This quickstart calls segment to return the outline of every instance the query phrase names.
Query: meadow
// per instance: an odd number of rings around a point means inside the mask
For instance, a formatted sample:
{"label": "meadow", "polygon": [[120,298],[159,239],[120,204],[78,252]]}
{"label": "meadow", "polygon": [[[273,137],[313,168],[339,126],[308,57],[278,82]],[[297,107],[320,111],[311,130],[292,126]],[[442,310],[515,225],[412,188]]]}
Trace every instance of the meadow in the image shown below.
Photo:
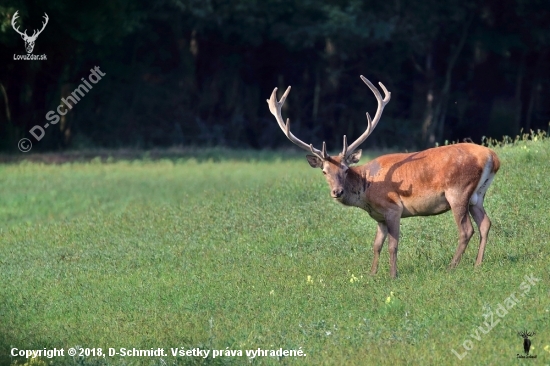
{"label": "meadow", "polygon": [[[493,224],[482,267],[473,268],[479,240],[476,232],[457,270],[446,270],[457,246],[457,230],[451,215],[403,219],[399,252],[399,279],[390,280],[387,242],[383,249],[378,276],[369,275],[376,224],[365,212],[334,203],[320,170],[310,168],[302,154],[234,152],[227,156],[223,150],[196,158],[132,159],[49,164],[26,162],[0,164],[0,364],[5,365],[259,365],[513,365],[550,364],[550,140],[521,140],[495,149],[503,164],[486,196],[485,206]],[[12,348],[37,350],[76,347],[90,348],[165,349],[166,356],[136,357],[42,357],[32,360],[10,356]],[[303,356],[246,356],[245,350],[301,350]],[[531,354],[538,359],[517,359],[523,352],[521,330],[533,331]],[[211,350],[210,356],[171,356],[171,348]],[[213,359],[213,349],[224,351]]]}

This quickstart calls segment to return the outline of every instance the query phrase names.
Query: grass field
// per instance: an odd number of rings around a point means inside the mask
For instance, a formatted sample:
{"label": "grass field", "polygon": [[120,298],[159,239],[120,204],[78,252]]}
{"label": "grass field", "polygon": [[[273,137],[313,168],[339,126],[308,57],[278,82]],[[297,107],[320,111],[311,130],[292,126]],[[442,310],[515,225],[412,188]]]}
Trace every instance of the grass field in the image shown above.
{"label": "grass field", "polygon": [[[106,365],[271,364],[346,365],[539,365],[550,364],[550,141],[524,141],[495,150],[503,163],[484,202],[493,223],[483,267],[473,268],[479,239],[475,234],[458,269],[446,271],[457,245],[457,231],[451,214],[402,220],[398,280],[390,280],[386,242],[377,277],[369,276],[376,223],[364,212],[333,203],[321,172],[310,168],[301,153],[293,157],[264,153],[256,160],[253,152],[234,154],[228,159],[177,159],[71,163],[59,165],[24,163],[0,164],[0,364],[24,364],[26,359],[10,357],[11,350],[64,348],[66,354],[69,347],[131,349],[165,348],[166,357],[42,357],[26,364]],[[256,350],[301,350],[306,357],[247,357],[245,351]],[[519,330],[534,331],[531,354],[538,359],[517,359],[515,354],[524,354]],[[211,350],[209,357],[171,357],[171,348]],[[212,358],[213,350],[222,350],[220,357]],[[236,356],[224,355],[231,349]]]}

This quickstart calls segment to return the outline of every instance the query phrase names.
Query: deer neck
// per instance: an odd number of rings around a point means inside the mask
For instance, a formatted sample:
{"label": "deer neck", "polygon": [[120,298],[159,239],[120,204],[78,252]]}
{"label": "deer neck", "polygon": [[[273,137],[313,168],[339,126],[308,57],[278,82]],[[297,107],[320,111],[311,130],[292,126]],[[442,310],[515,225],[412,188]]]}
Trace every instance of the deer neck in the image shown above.
{"label": "deer neck", "polygon": [[364,168],[363,170],[362,167],[350,167],[344,186],[344,195],[341,203],[348,206],[362,207],[365,195],[369,185],[365,176]]}

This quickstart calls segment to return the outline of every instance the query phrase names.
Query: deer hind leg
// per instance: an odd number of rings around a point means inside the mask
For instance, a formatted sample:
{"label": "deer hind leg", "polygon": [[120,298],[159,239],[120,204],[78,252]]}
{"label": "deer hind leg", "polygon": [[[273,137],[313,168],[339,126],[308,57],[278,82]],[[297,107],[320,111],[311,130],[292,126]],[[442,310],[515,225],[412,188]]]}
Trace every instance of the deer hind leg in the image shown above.
{"label": "deer hind leg", "polygon": [[469,210],[479,230],[480,238],[480,242],[478,254],[475,264],[475,266],[480,266],[483,260],[486,243],[487,243],[488,235],[491,226],[491,222],[482,205],[476,205],[474,206],[470,206]]}
{"label": "deer hind leg", "polygon": [[387,235],[388,230],[387,225],[383,222],[378,222],[377,231],[375,239],[373,245],[373,255],[374,253],[373,260],[371,270],[371,275],[375,275],[377,273],[380,254],[382,247]]}
{"label": "deer hind leg", "polygon": [[473,235],[474,230],[472,225],[468,211],[468,203],[454,204],[454,206],[450,199],[449,201],[459,233],[459,237],[458,246],[454,256],[450,264],[449,268],[455,268],[459,263],[463,254],[465,251],[470,240]]}
{"label": "deer hind leg", "polygon": [[491,226],[491,222],[485,211],[483,204],[485,194],[494,177],[494,172],[485,177],[485,181],[481,181],[473,196],[477,195],[475,204],[471,205],[469,208],[470,213],[474,219],[479,230],[480,238],[480,242],[478,254],[475,264],[475,266],[480,266],[483,260],[486,243],[487,243],[488,235]]}

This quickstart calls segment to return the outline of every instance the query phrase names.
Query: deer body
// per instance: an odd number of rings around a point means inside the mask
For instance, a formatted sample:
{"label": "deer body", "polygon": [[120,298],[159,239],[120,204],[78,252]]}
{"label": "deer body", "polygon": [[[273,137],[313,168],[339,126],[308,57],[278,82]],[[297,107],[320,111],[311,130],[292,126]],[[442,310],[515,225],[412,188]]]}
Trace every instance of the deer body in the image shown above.
{"label": "deer body", "polygon": [[391,95],[380,82],[386,96],[383,100],[377,88],[365,78],[361,77],[377,98],[379,107],[373,120],[367,115],[368,126],[366,132],[348,148],[346,135],[344,138],[344,149],[338,156],[328,156],[324,142],[322,151],[302,142],[290,133],[289,121],[283,122],[281,114],[281,108],[290,90],[290,86],[278,103],[275,98],[276,88],[268,103],[282,130],[292,142],[305,149],[314,153],[306,156],[311,167],[322,169],[331,190],[332,198],[345,205],[364,209],[378,224],[373,249],[374,255],[371,270],[372,275],[377,272],[380,252],[385,239],[389,236],[390,270],[391,277],[397,277],[397,251],[400,227],[400,219],[404,217],[437,215],[451,210],[459,231],[459,244],[449,267],[454,268],[459,262],[473,233],[473,229],[469,214],[473,217],[480,233],[480,245],[475,265],[481,265],[491,223],[483,207],[483,203],[486,192],[500,166],[500,161],[493,151],[483,146],[467,143],[439,147],[413,153],[391,154],[379,157],[361,166],[351,166],[360,160],[361,150],[354,151],[372,132],[379,120],[385,105],[389,102]]}
{"label": "deer body", "polygon": [[499,159],[490,149],[477,145],[464,143],[455,145],[446,146],[413,153],[384,155],[361,166],[351,167],[345,182],[344,197],[337,198],[342,204],[362,208],[378,221],[393,206],[398,207],[401,217],[437,215],[449,211],[451,207],[449,200],[459,196],[462,201],[469,198],[467,203],[476,204],[480,196],[485,193],[487,186],[482,188],[479,184],[483,175],[487,176],[486,180],[491,179],[499,166]]}

